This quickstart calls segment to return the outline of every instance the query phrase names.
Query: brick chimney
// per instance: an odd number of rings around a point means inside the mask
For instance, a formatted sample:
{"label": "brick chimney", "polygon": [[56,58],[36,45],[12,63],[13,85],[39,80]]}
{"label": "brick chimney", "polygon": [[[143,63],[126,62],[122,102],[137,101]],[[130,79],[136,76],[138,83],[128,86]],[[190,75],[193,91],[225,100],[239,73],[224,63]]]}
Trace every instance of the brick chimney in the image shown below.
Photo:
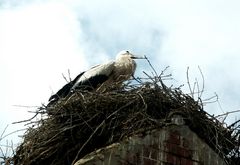
{"label": "brick chimney", "polygon": [[169,123],[168,123],[160,129],[149,131],[144,134],[132,136],[121,142],[113,144],[89,154],[75,163],[75,165],[104,165],[130,165],[128,164],[135,165],[226,165],[222,158],[209,147],[203,140],[199,138],[195,132],[191,131],[187,125],[185,124],[184,119],[181,115],[173,115]]}

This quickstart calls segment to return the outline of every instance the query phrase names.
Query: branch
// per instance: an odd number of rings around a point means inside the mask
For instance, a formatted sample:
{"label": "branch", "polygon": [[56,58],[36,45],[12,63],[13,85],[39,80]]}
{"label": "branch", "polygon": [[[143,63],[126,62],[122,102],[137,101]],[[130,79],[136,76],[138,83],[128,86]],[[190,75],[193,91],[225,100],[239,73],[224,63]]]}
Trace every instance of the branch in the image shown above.
{"label": "branch", "polygon": [[4,136],[3,136],[6,131],[6,129],[7,129],[9,125],[7,125],[4,129],[0,137],[0,142],[2,140]]}
{"label": "branch", "polygon": [[199,65],[198,68],[200,72],[202,79],[202,90],[201,90],[199,98],[200,97],[201,98],[204,91],[205,85],[205,80],[201,69]]}
{"label": "branch", "polygon": [[187,67],[187,73],[186,71],[187,78],[187,82],[190,92],[190,93],[192,97],[193,98],[194,98],[194,94],[191,87],[189,79],[189,67]]}
{"label": "branch", "polygon": [[[159,81],[164,90],[166,90],[166,87],[162,81],[160,76],[159,77],[156,71],[149,60],[146,56],[144,56],[147,61],[149,64],[155,75],[154,77]],[[161,73],[160,75],[162,75],[163,73],[168,67],[166,67]],[[150,77],[149,74],[148,77]],[[145,71],[144,73],[146,74]]]}
{"label": "branch", "polygon": [[216,118],[227,115],[234,113],[240,112],[240,110],[236,110],[234,111],[226,112],[226,113],[215,116]]}

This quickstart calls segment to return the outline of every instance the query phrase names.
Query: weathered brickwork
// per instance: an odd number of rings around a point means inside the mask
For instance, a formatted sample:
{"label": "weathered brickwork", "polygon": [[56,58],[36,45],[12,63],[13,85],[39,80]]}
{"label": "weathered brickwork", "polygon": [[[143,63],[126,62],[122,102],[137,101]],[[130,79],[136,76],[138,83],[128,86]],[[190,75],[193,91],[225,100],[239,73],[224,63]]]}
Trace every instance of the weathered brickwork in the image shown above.
{"label": "weathered brickwork", "polygon": [[135,136],[128,139],[120,143],[116,143],[103,149],[97,151],[88,155],[83,159],[79,160],[75,165],[93,165],[91,164],[98,165],[226,165],[222,159],[205,143],[193,132],[185,125],[171,125],[163,128],[159,130],[155,130],[150,132],[143,136]]}
{"label": "weathered brickwork", "polygon": [[168,137],[163,141],[164,145],[163,154],[166,156],[163,156],[167,159],[163,160],[161,160],[167,164],[176,165],[199,165],[202,163],[198,162],[200,161],[194,160],[193,153],[193,149],[192,151],[190,143],[187,138],[183,137],[178,131],[171,132],[171,130],[168,134]]}

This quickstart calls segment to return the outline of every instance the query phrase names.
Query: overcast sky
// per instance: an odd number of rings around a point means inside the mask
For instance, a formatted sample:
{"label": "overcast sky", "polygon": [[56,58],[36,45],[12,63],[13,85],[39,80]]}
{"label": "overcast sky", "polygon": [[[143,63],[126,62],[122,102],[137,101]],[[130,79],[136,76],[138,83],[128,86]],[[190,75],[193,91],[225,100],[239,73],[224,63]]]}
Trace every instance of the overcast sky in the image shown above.
{"label": "overcast sky", "polygon": [[[173,74],[174,80],[170,83],[177,85],[185,84],[183,90],[187,92],[186,69],[190,66],[189,75],[192,83],[197,77],[201,86],[201,75],[198,69],[199,65],[205,77],[205,90],[203,99],[213,96],[215,92],[219,95],[219,104],[208,104],[205,108],[209,113],[217,115],[226,112],[240,109],[240,88],[239,84],[240,58],[240,18],[240,1],[236,0],[203,0],[199,1],[185,0],[173,0],[169,1],[159,0],[124,0],[118,1],[106,0],[0,0],[0,73],[1,77],[0,86],[0,134],[9,123],[25,119],[32,115],[27,112],[36,110],[32,106],[39,106],[47,101],[51,94],[63,86],[66,82],[62,77],[62,73],[66,75],[70,69],[72,79],[79,73],[87,69],[91,66],[113,58],[121,50],[129,50],[134,53],[147,55],[159,74],[166,66],[170,66],[168,72]],[[149,71],[150,69],[147,63],[139,60],[136,76],[142,75],[143,70]],[[6,133],[22,128],[21,125],[9,125]],[[240,118],[240,114],[236,113],[228,117],[230,122]],[[15,139],[15,137],[8,137],[0,142],[0,144],[5,144],[7,139]],[[30,106],[29,108],[16,106],[14,105]]]}

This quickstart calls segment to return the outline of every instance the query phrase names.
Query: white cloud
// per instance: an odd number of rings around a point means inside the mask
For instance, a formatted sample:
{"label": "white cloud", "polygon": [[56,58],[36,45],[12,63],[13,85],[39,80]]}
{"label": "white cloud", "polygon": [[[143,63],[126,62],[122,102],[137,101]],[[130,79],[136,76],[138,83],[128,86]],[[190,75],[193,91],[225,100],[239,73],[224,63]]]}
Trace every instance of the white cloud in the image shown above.
{"label": "white cloud", "polygon": [[[14,8],[7,8],[0,10],[0,40],[1,68],[2,76],[0,84],[1,92],[0,100],[1,106],[1,119],[3,123],[1,122],[0,133],[6,125],[19,120],[27,119],[31,114],[27,113],[28,108],[20,108],[13,105],[34,106],[39,106],[43,103],[47,103],[47,99],[51,94],[51,90],[57,91],[60,87],[66,83],[61,75],[62,73],[66,74],[69,68],[73,77],[88,66],[85,55],[84,55],[79,38],[82,34],[78,20],[69,8],[60,3],[43,3],[39,4],[24,5]],[[7,133],[12,131],[14,126],[8,128]]]}

